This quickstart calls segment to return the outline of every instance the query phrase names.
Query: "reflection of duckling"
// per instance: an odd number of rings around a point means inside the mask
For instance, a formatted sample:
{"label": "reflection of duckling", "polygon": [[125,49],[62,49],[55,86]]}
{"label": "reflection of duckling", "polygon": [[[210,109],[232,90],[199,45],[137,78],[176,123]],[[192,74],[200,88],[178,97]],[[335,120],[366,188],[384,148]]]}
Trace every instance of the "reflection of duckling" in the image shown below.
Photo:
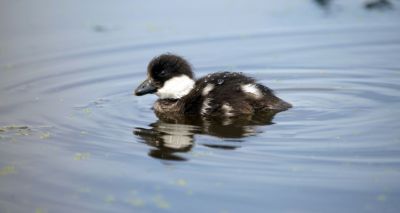
{"label": "reflection of duckling", "polygon": [[315,0],[313,1],[322,7],[327,7],[331,4],[331,0]]}
{"label": "reflection of duckling", "polygon": [[176,124],[162,123],[155,123],[150,125],[153,129],[137,128],[134,130],[134,134],[139,136],[143,139],[145,143],[153,147],[158,148],[155,150],[151,150],[149,154],[150,155],[157,158],[175,160],[183,160],[185,159],[173,154],[176,152],[186,152],[190,151],[193,145],[193,132],[191,132],[190,126]]}
{"label": "reflection of duckling", "polygon": [[277,97],[273,93],[269,88],[258,83],[253,79],[239,73],[223,72],[211,74],[195,81],[193,77],[193,73],[191,68],[187,61],[178,56],[170,54],[163,54],[153,59],[148,66],[148,78],[135,90],[135,94],[139,96],[151,93],[155,93],[161,98],[154,104],[154,110],[159,117],[193,116],[210,117],[225,117],[250,116],[259,112],[287,110],[291,105]]}
{"label": "reflection of duckling", "polygon": [[375,1],[370,1],[365,3],[365,8],[368,9],[382,9],[380,10],[387,9],[392,9],[392,3],[388,0],[377,0]]}
{"label": "reflection of duckling", "polygon": [[[201,134],[210,135],[222,138],[236,139],[256,134],[260,132],[256,130],[256,126],[261,125],[267,125],[272,124],[272,119],[275,113],[271,112],[262,116],[250,117],[245,117],[218,119],[201,119],[190,117],[179,120],[160,120],[150,125],[151,129],[137,128],[134,130],[134,134],[140,137],[144,143],[156,148],[149,152],[150,156],[161,159],[176,160],[184,160],[186,159],[176,154],[182,152],[187,152],[191,150],[194,144],[194,136],[197,134]],[[231,150],[240,147],[238,143],[235,144],[233,141],[240,142],[240,140],[233,140],[231,143],[215,143],[208,141],[201,142],[200,144],[211,148],[226,149]]]}

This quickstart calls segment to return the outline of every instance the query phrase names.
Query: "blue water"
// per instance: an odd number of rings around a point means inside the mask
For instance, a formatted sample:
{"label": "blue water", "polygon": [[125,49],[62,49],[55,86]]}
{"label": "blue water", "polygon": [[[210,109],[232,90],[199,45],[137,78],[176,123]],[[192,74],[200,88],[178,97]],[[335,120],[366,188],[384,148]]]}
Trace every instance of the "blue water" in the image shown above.
{"label": "blue water", "polygon": [[[390,7],[367,7],[364,1],[295,1],[291,2],[234,0],[190,2],[174,1],[120,1],[116,2],[80,1],[56,2],[47,0],[33,2],[1,1],[0,6],[0,213],[30,212],[41,213],[62,212],[259,212],[399,212],[400,206],[400,26],[400,1],[391,1]],[[222,70],[243,72],[276,91],[276,95],[293,104],[293,108],[262,121],[237,124],[174,124],[158,120],[151,108],[156,96],[132,96],[133,89],[146,77],[146,67],[151,58],[167,51],[184,56],[193,66],[197,77]]]}

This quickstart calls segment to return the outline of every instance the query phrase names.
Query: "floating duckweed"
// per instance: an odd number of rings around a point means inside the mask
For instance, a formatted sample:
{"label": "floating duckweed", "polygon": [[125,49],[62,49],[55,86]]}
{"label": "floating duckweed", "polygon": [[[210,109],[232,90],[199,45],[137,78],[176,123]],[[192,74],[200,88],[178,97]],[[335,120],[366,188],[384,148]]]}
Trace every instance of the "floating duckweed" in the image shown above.
{"label": "floating duckweed", "polygon": [[155,25],[151,23],[147,23],[146,26],[146,30],[149,32],[156,32],[161,30]]}
{"label": "floating duckweed", "polygon": [[105,202],[108,203],[113,203],[115,201],[115,197],[112,195],[107,195],[105,198]]}
{"label": "floating duckweed", "polygon": [[48,139],[50,136],[50,132],[43,132],[45,133],[41,133],[40,138],[41,139]]}
{"label": "floating duckweed", "polygon": [[18,129],[16,134],[19,135],[23,136],[27,136],[30,135],[30,130],[28,129]]}
{"label": "floating duckweed", "polygon": [[91,114],[92,112],[93,111],[89,108],[85,108],[84,107],[83,112],[87,114]]}
{"label": "floating duckweed", "polygon": [[80,193],[90,193],[91,192],[91,188],[87,187],[81,187],[76,190]]}
{"label": "floating duckweed", "polygon": [[143,200],[139,198],[133,198],[131,199],[127,202],[130,202],[128,203],[136,207],[141,207],[145,205],[145,204],[144,200]]}
{"label": "floating duckweed", "polygon": [[40,208],[36,208],[35,213],[46,213],[46,211],[44,209]]}
{"label": "floating duckweed", "polygon": [[85,160],[89,159],[90,155],[90,153],[79,153],[79,152],[75,154],[74,159],[75,160]]}
{"label": "floating duckweed", "polygon": [[24,126],[12,124],[13,125],[11,125],[0,127],[0,132],[4,132],[12,130],[28,130],[29,128],[28,126]]}
{"label": "floating duckweed", "polygon": [[158,196],[155,196],[153,200],[155,204],[158,208],[165,209],[171,208],[170,207],[169,201],[168,203],[161,195],[156,195]]}
{"label": "floating duckweed", "polygon": [[386,201],[387,197],[386,199],[386,195],[382,194],[380,195],[378,195],[377,198],[378,201],[382,202]]}
{"label": "floating duckweed", "polygon": [[187,181],[184,179],[179,179],[175,181],[175,184],[179,186],[183,186],[181,187],[187,186]]}
{"label": "floating duckweed", "polygon": [[16,173],[15,167],[10,165],[3,167],[0,171],[0,176],[3,176]]}

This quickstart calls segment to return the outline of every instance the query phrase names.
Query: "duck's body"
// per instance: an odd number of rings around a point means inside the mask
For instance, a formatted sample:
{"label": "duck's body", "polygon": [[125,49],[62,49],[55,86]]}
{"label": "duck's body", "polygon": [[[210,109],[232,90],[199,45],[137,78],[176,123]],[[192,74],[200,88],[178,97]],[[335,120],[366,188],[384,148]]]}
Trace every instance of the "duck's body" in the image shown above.
{"label": "duck's body", "polygon": [[155,58],[150,63],[148,69],[148,79],[139,86],[135,91],[136,95],[143,95],[149,93],[156,93],[160,98],[154,103],[154,110],[159,117],[187,116],[218,117],[232,117],[246,115],[252,115],[258,112],[287,110],[291,105],[277,97],[273,93],[271,89],[258,83],[252,78],[246,76],[240,73],[228,72],[222,72],[210,74],[197,80],[194,80],[192,71],[188,63],[182,57],[166,54]]}

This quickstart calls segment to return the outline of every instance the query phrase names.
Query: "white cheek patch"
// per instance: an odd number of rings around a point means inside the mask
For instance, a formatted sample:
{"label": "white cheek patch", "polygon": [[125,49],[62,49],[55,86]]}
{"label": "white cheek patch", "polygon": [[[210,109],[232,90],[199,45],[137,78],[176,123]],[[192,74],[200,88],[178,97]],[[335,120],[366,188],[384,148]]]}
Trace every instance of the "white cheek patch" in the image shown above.
{"label": "white cheek patch", "polygon": [[209,94],[214,88],[214,85],[212,84],[207,84],[202,91],[202,95],[205,96]]}
{"label": "white cheek patch", "polygon": [[262,97],[262,93],[261,92],[257,87],[255,84],[245,84],[247,85],[242,85],[241,88],[245,93],[250,93],[255,96],[256,99],[258,99]]}
{"label": "white cheek patch", "polygon": [[156,95],[157,95],[162,99],[170,98],[174,99],[178,99],[188,94],[193,88],[195,83],[194,80],[185,75],[181,75],[181,76],[171,78],[164,83],[163,87],[157,90]]}

